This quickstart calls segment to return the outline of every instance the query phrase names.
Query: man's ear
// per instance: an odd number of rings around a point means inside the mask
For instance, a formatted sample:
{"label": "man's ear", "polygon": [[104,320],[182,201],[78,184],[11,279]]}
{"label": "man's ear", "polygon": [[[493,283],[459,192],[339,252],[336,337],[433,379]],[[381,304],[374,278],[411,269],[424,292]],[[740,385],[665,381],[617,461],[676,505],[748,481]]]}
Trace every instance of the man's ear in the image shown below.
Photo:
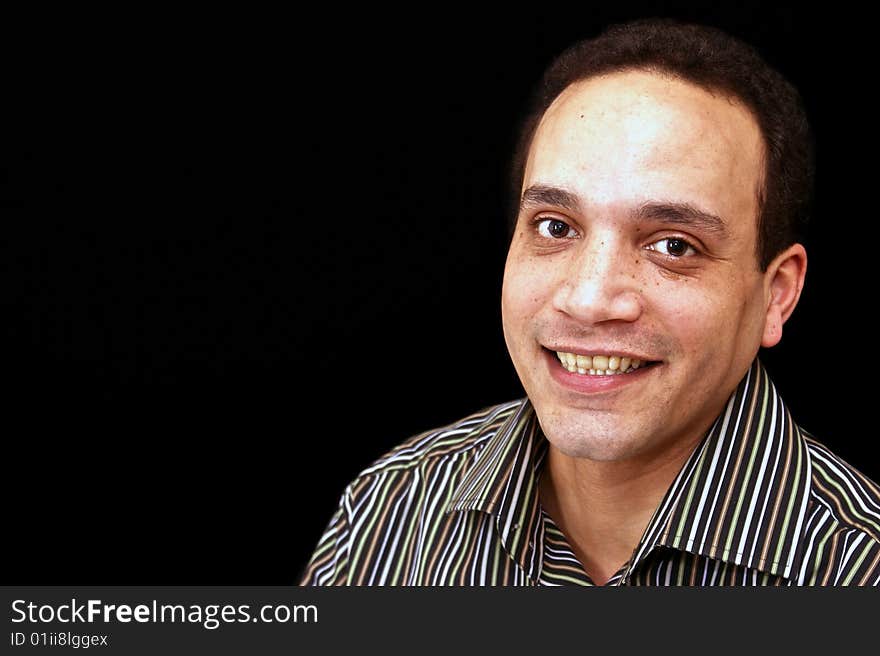
{"label": "man's ear", "polygon": [[804,246],[798,243],[784,250],[770,263],[765,273],[765,287],[768,301],[762,343],[762,347],[771,347],[776,345],[782,337],[782,326],[795,309],[803,288],[807,266],[807,256]]}

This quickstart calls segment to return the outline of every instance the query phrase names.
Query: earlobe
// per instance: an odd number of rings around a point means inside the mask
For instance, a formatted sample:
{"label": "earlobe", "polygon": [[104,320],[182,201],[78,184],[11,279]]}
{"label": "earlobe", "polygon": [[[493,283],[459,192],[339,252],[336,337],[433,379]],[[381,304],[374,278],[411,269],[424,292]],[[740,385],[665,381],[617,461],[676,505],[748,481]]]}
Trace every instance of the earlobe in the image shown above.
{"label": "earlobe", "polygon": [[765,274],[765,280],[768,302],[765,318],[764,330],[761,345],[768,348],[776,345],[782,337],[782,327],[791,315],[799,300],[804,283],[807,265],[807,256],[804,246],[798,243],[791,246],[778,255],[768,267]]}

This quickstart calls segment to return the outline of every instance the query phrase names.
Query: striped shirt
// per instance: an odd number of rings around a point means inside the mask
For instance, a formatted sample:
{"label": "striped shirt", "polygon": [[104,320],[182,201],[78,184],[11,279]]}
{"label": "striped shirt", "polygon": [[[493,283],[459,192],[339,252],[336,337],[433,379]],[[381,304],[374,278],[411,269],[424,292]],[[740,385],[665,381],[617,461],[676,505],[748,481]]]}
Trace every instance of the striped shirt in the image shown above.
{"label": "striped shirt", "polygon": [[[795,423],[757,358],[702,442],[694,450],[657,507],[629,561],[619,569],[605,585],[880,585],[880,488],[828,450]],[[538,482],[548,446],[530,401],[524,399],[490,407],[448,426],[412,437],[362,472],[345,490],[338,508],[302,576],[302,585],[593,585],[566,538],[540,504]]]}

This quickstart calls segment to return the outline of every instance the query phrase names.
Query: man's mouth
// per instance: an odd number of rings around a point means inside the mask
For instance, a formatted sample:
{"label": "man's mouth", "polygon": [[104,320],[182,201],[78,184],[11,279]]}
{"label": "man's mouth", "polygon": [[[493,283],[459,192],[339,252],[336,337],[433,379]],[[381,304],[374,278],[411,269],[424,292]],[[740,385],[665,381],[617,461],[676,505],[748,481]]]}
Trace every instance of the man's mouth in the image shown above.
{"label": "man's mouth", "polygon": [[623,355],[605,354],[588,355],[557,351],[554,351],[562,366],[571,373],[587,376],[606,376],[632,373],[638,369],[657,364],[656,361],[643,360]]}

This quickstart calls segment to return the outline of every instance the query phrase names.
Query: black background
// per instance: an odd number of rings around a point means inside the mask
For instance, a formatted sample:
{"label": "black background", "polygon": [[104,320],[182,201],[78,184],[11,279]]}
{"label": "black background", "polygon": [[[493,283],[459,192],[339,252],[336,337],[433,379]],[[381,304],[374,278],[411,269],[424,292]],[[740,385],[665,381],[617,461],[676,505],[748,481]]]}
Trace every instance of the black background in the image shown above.
{"label": "black background", "polygon": [[566,45],[620,19],[662,14],[714,24],[750,41],[802,91],[818,144],[817,206],[806,291],[780,345],[762,357],[800,424],[874,479],[880,478],[874,430],[869,429],[875,387],[868,375],[873,341],[875,218],[872,213],[878,143],[867,92],[875,77],[874,37],[865,16],[747,5],[709,10],[663,3],[614,3],[614,7],[484,17],[439,6],[412,13],[243,14],[55,14],[4,21],[6,85],[0,196],[6,247],[3,424],[5,582],[23,584],[283,584],[295,582],[348,481],[372,460],[406,437],[522,394],[505,350],[498,301],[505,253],[505,180],[516,120],[539,73]]}

